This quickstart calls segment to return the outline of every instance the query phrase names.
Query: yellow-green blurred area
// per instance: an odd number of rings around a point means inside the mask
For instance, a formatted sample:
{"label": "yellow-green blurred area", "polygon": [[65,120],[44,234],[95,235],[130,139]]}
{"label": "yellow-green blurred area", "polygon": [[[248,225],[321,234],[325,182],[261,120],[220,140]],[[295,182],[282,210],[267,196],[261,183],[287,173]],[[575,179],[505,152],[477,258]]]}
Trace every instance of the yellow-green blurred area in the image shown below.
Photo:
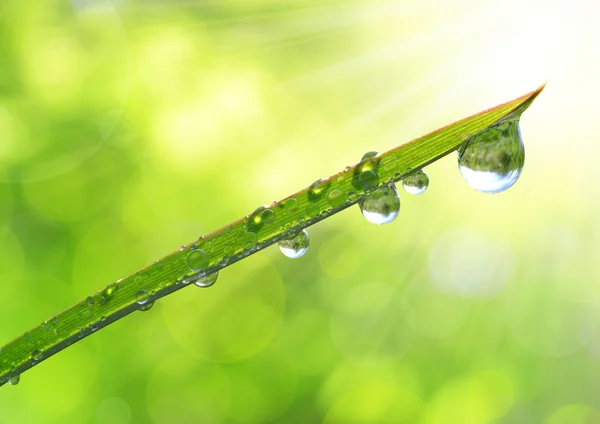
{"label": "yellow-green blurred area", "polygon": [[517,423],[580,424],[600,423],[600,318],[597,126],[600,62],[599,5],[591,0],[476,0],[353,0],[349,1],[279,0],[12,0],[0,2],[0,346],[96,291],[209,232],[357,162],[367,150],[383,151],[458,119],[521,95],[549,79],[548,87],[521,119],[527,159],[520,181],[508,192],[490,196],[473,190],[460,178],[454,154],[428,167],[431,187],[419,197],[402,194],[402,210],[396,222],[382,227],[369,224],[355,207],[310,228],[311,248],[301,260],[286,259],[275,246],[225,269],[211,289],[187,288],[158,301],[149,312],[137,312],[65,350],[22,375],[20,385],[0,388],[0,423],[347,423]]}

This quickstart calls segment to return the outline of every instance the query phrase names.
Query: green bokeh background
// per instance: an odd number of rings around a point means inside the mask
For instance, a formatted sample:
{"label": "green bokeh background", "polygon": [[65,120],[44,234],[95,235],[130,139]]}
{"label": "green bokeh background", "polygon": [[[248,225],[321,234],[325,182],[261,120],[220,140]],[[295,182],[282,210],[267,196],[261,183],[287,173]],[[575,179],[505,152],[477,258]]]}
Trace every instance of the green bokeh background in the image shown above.
{"label": "green bokeh background", "polygon": [[432,186],[419,198],[402,194],[402,211],[395,223],[380,227],[368,223],[354,207],[311,228],[311,249],[302,259],[288,260],[273,247],[224,270],[215,286],[206,290],[189,287],[157,302],[150,311],[129,316],[24,373],[18,386],[0,388],[0,423],[424,423],[538,423],[561,424],[600,423],[599,255],[597,105],[600,65],[599,5],[590,1],[444,0],[409,1],[217,0],[175,1],[21,0],[0,3],[0,345],[88,295],[206,233],[354,163],[368,150],[384,151],[445,124],[530,91],[548,79],[548,87],[521,120],[527,156],[522,179],[509,191],[496,195],[479,194],[462,181],[453,156],[427,167]]}

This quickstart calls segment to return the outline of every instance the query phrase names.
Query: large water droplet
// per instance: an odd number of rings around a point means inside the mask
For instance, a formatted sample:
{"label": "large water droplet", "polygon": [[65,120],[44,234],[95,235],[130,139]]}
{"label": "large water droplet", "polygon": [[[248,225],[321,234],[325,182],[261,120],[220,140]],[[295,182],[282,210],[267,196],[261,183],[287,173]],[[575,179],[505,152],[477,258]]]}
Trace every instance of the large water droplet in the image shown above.
{"label": "large water droplet", "polygon": [[429,182],[429,178],[425,171],[421,170],[417,170],[416,172],[410,175],[403,179],[403,187],[409,194],[418,195],[422,194],[428,188]]}
{"label": "large water droplet", "polygon": [[317,202],[323,195],[328,188],[330,186],[331,182],[325,179],[321,179],[314,182],[309,188],[307,192],[307,195],[309,202]]}
{"label": "large water droplet", "polygon": [[195,272],[201,271],[207,267],[209,263],[208,255],[202,250],[192,250],[187,257],[187,264],[190,269]]}
{"label": "large water droplet", "polygon": [[361,212],[369,222],[380,225],[387,224],[393,221],[398,215],[400,208],[400,198],[395,186],[391,185],[389,186],[382,187],[368,194],[360,203]]}
{"label": "large water droplet", "polygon": [[36,349],[31,353],[31,359],[36,360],[34,361],[39,361],[43,358],[43,354],[40,350]]}
{"label": "large water droplet", "polygon": [[290,258],[298,258],[304,255],[307,251],[309,247],[309,236],[306,230],[302,230],[289,238],[280,240],[278,244],[281,251],[284,255]]}
{"label": "large water droplet", "polygon": [[501,122],[472,137],[467,143],[463,151],[459,152],[459,169],[466,182],[475,189],[487,193],[497,193],[505,190],[512,186],[520,176],[524,163],[525,153],[519,127],[519,122],[517,118],[513,118]]}
{"label": "large water droplet", "polygon": [[13,385],[17,385],[20,381],[20,375],[15,375],[8,379],[8,384]]}
{"label": "large water droplet", "polygon": [[192,280],[196,286],[203,288],[206,288],[211,286],[215,283],[218,278],[218,272],[214,272],[209,274],[208,274],[198,278]]}

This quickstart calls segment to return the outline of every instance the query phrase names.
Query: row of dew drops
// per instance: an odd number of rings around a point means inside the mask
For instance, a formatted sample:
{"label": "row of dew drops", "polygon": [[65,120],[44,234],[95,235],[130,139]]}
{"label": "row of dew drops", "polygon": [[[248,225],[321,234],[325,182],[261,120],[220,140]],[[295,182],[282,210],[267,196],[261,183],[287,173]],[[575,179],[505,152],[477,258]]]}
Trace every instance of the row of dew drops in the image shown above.
{"label": "row of dew drops", "polygon": [[[505,120],[485,130],[466,141],[458,153],[458,165],[461,175],[470,186],[479,191],[487,193],[498,193],[511,187],[520,176],[524,163],[524,148],[517,118]],[[373,224],[382,225],[390,223],[396,219],[400,210],[400,197],[394,183],[371,189],[357,202],[364,217]],[[205,251],[193,248],[187,256],[187,265],[196,274],[182,278],[181,283],[185,285],[192,283],[198,287],[205,288],[212,286],[218,278],[218,272],[206,273],[202,271],[208,267],[209,259]],[[301,230],[278,242],[279,249],[288,258],[300,258],[309,250],[309,236],[307,230]],[[402,184],[406,192],[413,195],[419,195],[425,192],[429,185],[429,176],[420,168],[403,179]],[[91,308],[96,302],[101,304],[116,293],[118,286],[114,284],[109,286],[99,295],[87,298],[87,306]],[[142,289],[136,292],[135,299],[141,311],[148,311],[154,304],[151,294]],[[340,207],[345,201],[342,190],[335,189],[328,193],[327,200],[332,207]],[[263,212],[254,224],[275,222],[275,214],[272,210],[263,207],[258,210]],[[31,361],[40,361],[43,357],[43,351],[36,349],[31,352]],[[372,169],[368,169],[358,177],[364,180],[376,178]],[[43,324],[47,331],[56,330],[56,318]],[[20,382],[20,374],[14,374],[6,381],[13,386]],[[361,158],[361,163],[378,156],[378,152],[368,152]],[[296,207],[296,199],[291,198],[286,201],[286,207]],[[326,190],[317,183],[312,186],[314,192]],[[248,241],[250,247],[256,246],[256,239]],[[91,332],[95,331],[99,326],[91,326]],[[228,255],[223,260],[229,260]],[[84,335],[84,328],[80,336]],[[139,275],[136,279],[142,280]]]}

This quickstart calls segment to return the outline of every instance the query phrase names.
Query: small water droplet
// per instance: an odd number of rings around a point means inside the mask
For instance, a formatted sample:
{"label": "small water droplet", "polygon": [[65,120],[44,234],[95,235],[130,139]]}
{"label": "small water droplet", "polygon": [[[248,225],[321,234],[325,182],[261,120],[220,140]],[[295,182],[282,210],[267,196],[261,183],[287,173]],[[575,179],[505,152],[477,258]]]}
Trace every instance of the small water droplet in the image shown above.
{"label": "small water droplet", "polygon": [[229,262],[230,261],[230,257],[228,256],[223,256],[221,260],[221,265],[227,265]]}
{"label": "small water droplet", "polygon": [[96,300],[98,304],[103,305],[106,303],[107,299],[106,297],[101,294],[99,294],[96,296]]}
{"label": "small water droplet", "polygon": [[360,202],[360,206],[362,214],[369,222],[380,225],[387,224],[393,221],[398,215],[400,208],[400,198],[395,186],[384,186],[370,193]]}
{"label": "small water droplet", "polygon": [[306,230],[302,230],[288,238],[280,240],[278,244],[281,251],[284,255],[290,258],[298,258],[304,255],[307,251],[309,247],[309,236]]}
{"label": "small water droplet", "polygon": [[149,301],[144,304],[137,310],[142,311],[146,311],[150,309],[151,309],[154,304],[154,301]]}
{"label": "small water droplet", "polygon": [[429,182],[429,178],[427,174],[423,170],[419,170],[414,173],[410,175],[403,179],[403,187],[408,194],[418,195],[422,194],[428,188]]}
{"label": "small water droplet", "polygon": [[333,189],[328,195],[328,202],[332,207],[336,208],[341,206],[345,203],[346,197],[343,191],[339,189]]}
{"label": "small water droplet", "polygon": [[143,278],[139,275],[134,278],[133,283],[137,286],[142,283]]}
{"label": "small water droplet", "polygon": [[264,223],[262,216],[263,211],[266,209],[265,206],[259,206],[249,217],[247,223],[247,229],[252,232],[257,232],[263,227]]}
{"label": "small water droplet", "polygon": [[518,179],[524,166],[525,152],[517,118],[512,118],[501,122],[485,130],[469,139],[459,155],[458,163],[460,172],[465,181],[476,190],[487,193],[498,193],[511,187]]}
{"label": "small water droplet", "polygon": [[202,250],[192,250],[187,257],[187,264],[190,269],[195,272],[201,271],[207,267],[209,263],[209,259],[206,253]]}
{"label": "small water droplet", "polygon": [[182,251],[186,250],[185,249],[185,246],[181,245],[183,246],[180,246],[179,250]]}
{"label": "small water droplet", "polygon": [[147,303],[149,299],[149,295],[147,291],[145,290],[139,290],[136,294],[136,303],[140,304],[138,305],[143,305]]}
{"label": "small water droplet", "polygon": [[319,200],[323,195],[329,186],[331,182],[324,179],[321,179],[314,182],[308,189],[307,194],[309,202],[315,202]]}
{"label": "small water droplet", "polygon": [[248,232],[243,235],[243,239],[244,247],[245,249],[250,250],[254,248],[256,246],[258,239],[256,234],[251,232]]}
{"label": "small water droplet", "polygon": [[111,284],[106,288],[104,292],[105,296],[109,298],[114,296],[118,290],[118,285],[116,284]]}
{"label": "small water droplet", "polygon": [[360,162],[362,162],[366,161],[366,160],[376,156],[379,154],[377,151],[370,151],[366,153],[365,153],[361,159]]}
{"label": "small water droplet", "polygon": [[13,385],[13,386],[18,384],[20,381],[20,375],[14,375],[8,379],[8,384]]}
{"label": "small water droplet", "polygon": [[271,224],[276,221],[276,217],[275,212],[271,209],[265,209],[261,214],[262,221],[267,225]]}
{"label": "small water droplet", "polygon": [[298,203],[297,199],[293,198],[290,198],[285,201],[285,206],[286,210],[292,211],[296,209],[298,205]]}
{"label": "small water droplet", "polygon": [[93,307],[94,303],[94,298],[90,296],[89,295],[86,299],[86,302],[89,307]]}
{"label": "small water droplet", "polygon": [[212,286],[216,281],[218,277],[218,272],[215,272],[196,278],[192,280],[196,286],[203,288],[206,288]]}
{"label": "small water droplet", "polygon": [[39,361],[43,358],[43,354],[38,348],[31,353],[31,359],[36,360],[34,361]]}
{"label": "small water droplet", "polygon": [[306,207],[305,211],[308,216],[311,217],[315,217],[319,214],[320,210],[318,205],[314,203],[309,203]]}
{"label": "small water droplet", "polygon": [[350,202],[353,202],[357,200],[358,198],[358,196],[356,192],[352,191],[350,192],[349,192],[347,196],[347,200]]}

